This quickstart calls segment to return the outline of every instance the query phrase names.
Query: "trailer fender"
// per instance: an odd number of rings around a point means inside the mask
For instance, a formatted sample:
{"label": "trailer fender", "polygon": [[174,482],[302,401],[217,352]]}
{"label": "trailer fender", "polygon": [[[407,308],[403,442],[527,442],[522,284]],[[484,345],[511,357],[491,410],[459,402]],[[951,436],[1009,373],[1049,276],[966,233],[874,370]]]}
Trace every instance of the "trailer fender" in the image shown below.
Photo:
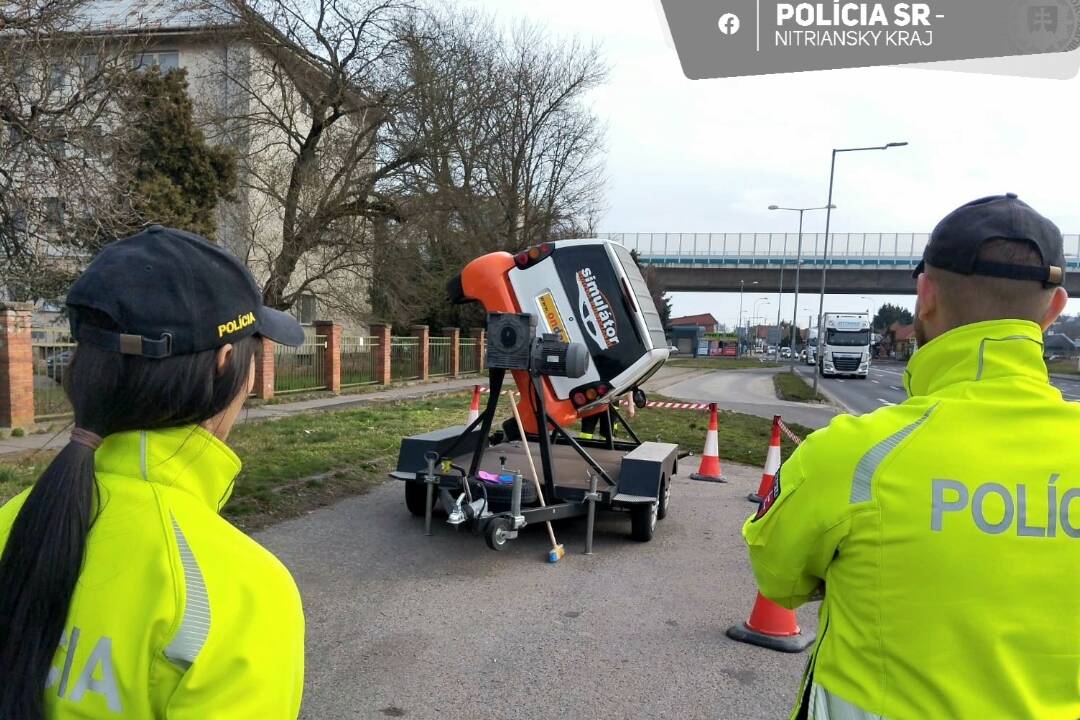
{"label": "trailer fender", "polygon": [[674,474],[678,451],[678,446],[670,443],[644,442],[625,456],[622,461],[618,484],[612,501],[616,504],[631,505],[656,502],[660,497],[663,477],[671,478]]}

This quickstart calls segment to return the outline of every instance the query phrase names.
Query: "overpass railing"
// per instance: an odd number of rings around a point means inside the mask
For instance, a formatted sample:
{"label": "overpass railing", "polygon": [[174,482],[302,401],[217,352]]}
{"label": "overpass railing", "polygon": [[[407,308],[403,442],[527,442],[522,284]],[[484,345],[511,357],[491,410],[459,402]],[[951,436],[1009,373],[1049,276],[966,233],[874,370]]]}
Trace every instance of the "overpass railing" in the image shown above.
{"label": "overpass railing", "polygon": [[[799,255],[798,233],[609,233],[599,235],[637,251],[643,263],[653,265],[685,267],[733,266],[794,266]],[[830,233],[828,266],[850,266],[904,269],[914,267],[920,259],[930,235],[925,233]],[[807,267],[824,266],[825,233],[804,233],[802,239],[802,266]],[[1080,233],[1064,236],[1066,260],[1069,269],[1080,269]]]}

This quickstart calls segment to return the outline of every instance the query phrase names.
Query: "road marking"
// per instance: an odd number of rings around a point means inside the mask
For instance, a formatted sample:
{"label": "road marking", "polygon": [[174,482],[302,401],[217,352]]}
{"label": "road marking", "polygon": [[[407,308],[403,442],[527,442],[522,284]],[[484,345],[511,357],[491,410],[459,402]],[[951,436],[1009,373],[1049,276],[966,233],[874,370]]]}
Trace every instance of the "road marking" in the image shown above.
{"label": "road marking", "polygon": [[894,386],[890,386],[890,389],[897,391],[904,391],[904,388],[902,387],[897,386],[893,385]]}
{"label": "road marking", "polygon": [[871,382],[875,384],[880,384],[880,382],[881,381],[872,379]]}
{"label": "road marking", "polygon": [[846,382],[845,381],[844,379],[837,379],[837,382],[842,383]]}
{"label": "road marking", "polygon": [[883,405],[888,406],[894,406],[897,404],[883,399],[878,397],[878,401],[882,403]]}

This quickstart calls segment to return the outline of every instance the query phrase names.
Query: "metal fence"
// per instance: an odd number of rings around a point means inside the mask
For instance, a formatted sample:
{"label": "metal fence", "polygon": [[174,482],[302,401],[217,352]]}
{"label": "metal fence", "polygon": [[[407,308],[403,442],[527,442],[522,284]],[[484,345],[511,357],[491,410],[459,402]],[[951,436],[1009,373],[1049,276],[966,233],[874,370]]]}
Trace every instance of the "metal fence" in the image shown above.
{"label": "metal fence", "polygon": [[459,373],[464,374],[476,373],[480,371],[476,350],[477,342],[476,338],[461,338],[459,346]]}
{"label": "metal fence", "polygon": [[450,337],[434,336],[429,338],[429,377],[435,377],[450,376],[452,372],[454,346]]}
{"label": "metal fence", "polygon": [[380,379],[377,375],[378,354],[381,350],[378,336],[355,336],[343,335],[341,349],[341,386],[346,387],[377,383]]}
{"label": "metal fence", "polygon": [[67,328],[32,329],[33,374],[35,419],[39,421],[71,414],[72,409],[62,388],[63,378],[71,359],[75,345]]}
{"label": "metal fence", "polygon": [[303,344],[297,347],[289,347],[275,344],[274,353],[274,393],[285,393],[326,389],[325,361],[326,339],[323,335],[309,335]]}
{"label": "metal fence", "polygon": [[420,341],[419,337],[391,337],[391,379],[395,381],[420,379],[422,375],[422,363]]}

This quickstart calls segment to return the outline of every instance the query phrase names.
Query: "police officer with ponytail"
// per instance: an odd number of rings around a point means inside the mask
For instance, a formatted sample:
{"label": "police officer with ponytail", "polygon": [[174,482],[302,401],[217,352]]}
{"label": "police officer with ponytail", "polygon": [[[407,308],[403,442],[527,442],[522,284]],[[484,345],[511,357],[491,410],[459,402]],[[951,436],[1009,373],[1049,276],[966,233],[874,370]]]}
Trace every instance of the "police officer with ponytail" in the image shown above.
{"label": "police officer with ponytail", "polygon": [[811,435],[781,468],[771,492],[743,529],[761,593],[791,609],[824,592],[817,639],[792,717],[814,720],[1077,720],[1080,716],[1080,404],[1065,401],[1049,381],[1043,357],[1043,333],[1066,307],[1064,241],[1057,227],[1013,194],[983,198],[959,207],[936,225],[918,268],[915,329],[919,347],[903,374],[909,400],[859,417],[840,415],[828,427]]}
{"label": "police officer with ponytail", "polygon": [[72,333],[79,344],[64,379],[76,422],[70,440],[31,488],[0,509],[0,720],[34,720],[72,718],[281,719],[298,717],[303,683],[303,618],[299,593],[289,573],[274,556],[219,516],[242,464],[226,441],[253,383],[258,337],[293,346],[303,342],[303,330],[291,316],[262,306],[261,293],[247,268],[228,252],[191,233],[151,225],[146,231],[107,246],[76,281],[67,297]]}

